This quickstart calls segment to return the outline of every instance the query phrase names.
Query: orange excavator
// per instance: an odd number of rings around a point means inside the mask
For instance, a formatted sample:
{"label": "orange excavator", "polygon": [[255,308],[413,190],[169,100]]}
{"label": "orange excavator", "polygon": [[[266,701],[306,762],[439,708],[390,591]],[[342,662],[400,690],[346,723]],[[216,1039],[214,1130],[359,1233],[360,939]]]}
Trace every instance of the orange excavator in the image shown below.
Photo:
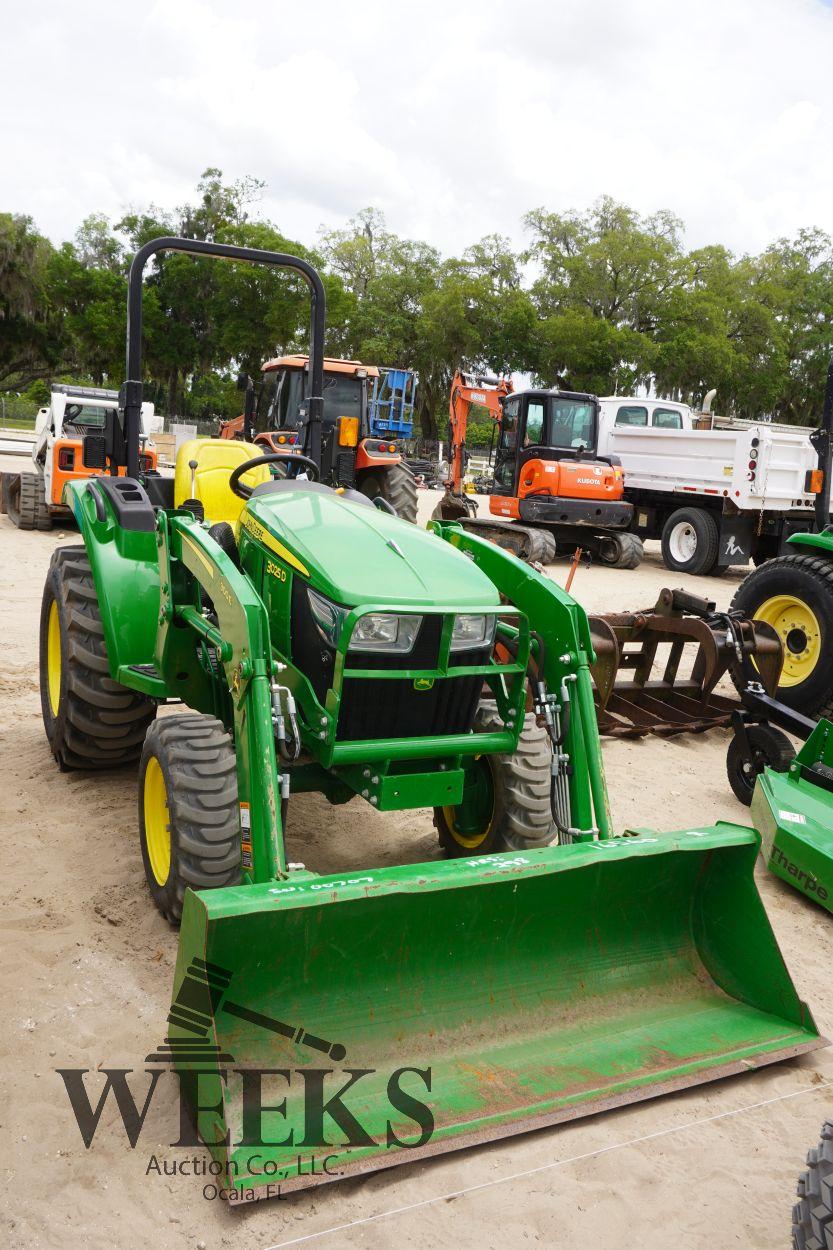
{"label": "orange excavator", "polygon": [[[643,557],[640,537],[629,532],[634,507],[624,499],[623,473],[615,458],[597,455],[599,404],[594,395],[553,389],[514,392],[510,380],[456,372],[450,392],[449,472],[445,494],[433,513],[435,519],[454,520],[525,559],[545,563],[580,546],[603,563],[620,568],[636,568]],[[463,492],[467,459],[466,438],[468,418],[473,405],[485,407],[494,420],[498,440],[493,439],[489,458],[495,469],[489,499],[490,519],[477,517],[477,503]]]}

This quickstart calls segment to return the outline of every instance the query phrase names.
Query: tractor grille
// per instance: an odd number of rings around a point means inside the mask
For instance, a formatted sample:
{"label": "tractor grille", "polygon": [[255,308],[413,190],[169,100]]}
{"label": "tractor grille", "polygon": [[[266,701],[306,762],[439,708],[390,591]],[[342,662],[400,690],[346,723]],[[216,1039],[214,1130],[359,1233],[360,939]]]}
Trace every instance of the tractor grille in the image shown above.
{"label": "tractor grille", "polygon": [[[344,681],[336,736],[339,741],[393,739],[463,733],[471,729],[483,686],[483,674],[470,677],[437,679],[429,690],[417,690],[412,679],[348,678]],[[311,682],[319,701],[323,702],[333,679],[334,654],[322,640],[310,613],[305,584],[296,578],[293,590],[293,658]],[[367,669],[390,670],[434,668],[437,662],[443,617],[428,615],[424,619],[412,652],[406,656],[351,652],[350,665]],[[462,652],[453,658],[456,667],[484,665],[488,660],[490,649]]]}
{"label": "tractor grille", "polygon": [[471,729],[483,684],[482,676],[438,679],[429,691],[416,691],[411,680],[346,679],[344,685],[337,734],[339,741],[395,739],[463,733]]}

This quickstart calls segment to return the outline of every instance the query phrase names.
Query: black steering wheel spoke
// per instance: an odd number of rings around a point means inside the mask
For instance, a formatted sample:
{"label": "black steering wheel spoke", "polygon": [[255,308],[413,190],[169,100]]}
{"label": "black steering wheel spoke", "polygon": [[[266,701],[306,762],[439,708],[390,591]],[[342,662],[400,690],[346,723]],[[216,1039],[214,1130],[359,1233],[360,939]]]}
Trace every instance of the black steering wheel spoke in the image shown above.
{"label": "black steering wheel spoke", "polygon": [[248,471],[262,465],[283,462],[289,462],[290,466],[294,465],[301,466],[309,473],[312,481],[317,481],[320,477],[318,464],[312,459],[302,454],[290,452],[279,452],[260,455],[242,463],[235,468],[229,478],[229,488],[239,497],[247,501],[251,496],[253,488],[247,485],[240,480]]}

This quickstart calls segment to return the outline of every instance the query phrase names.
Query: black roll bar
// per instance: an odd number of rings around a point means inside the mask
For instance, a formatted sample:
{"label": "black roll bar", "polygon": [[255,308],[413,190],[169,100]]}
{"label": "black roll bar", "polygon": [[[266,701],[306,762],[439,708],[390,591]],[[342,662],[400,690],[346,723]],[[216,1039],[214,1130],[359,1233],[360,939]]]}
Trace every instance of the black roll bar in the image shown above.
{"label": "black roll bar", "polygon": [[126,379],[121,391],[120,404],[122,410],[127,476],[138,478],[142,391],[142,285],[144,269],[149,259],[161,252],[178,252],[194,256],[204,256],[289,269],[300,275],[309,287],[311,306],[311,324],[309,362],[310,394],[308,419],[303,451],[320,467],[321,457],[321,424],[323,416],[323,371],[326,300],[322,280],[316,269],[306,261],[290,254],[170,236],[150,240],[137,252],[131,263],[128,280]]}

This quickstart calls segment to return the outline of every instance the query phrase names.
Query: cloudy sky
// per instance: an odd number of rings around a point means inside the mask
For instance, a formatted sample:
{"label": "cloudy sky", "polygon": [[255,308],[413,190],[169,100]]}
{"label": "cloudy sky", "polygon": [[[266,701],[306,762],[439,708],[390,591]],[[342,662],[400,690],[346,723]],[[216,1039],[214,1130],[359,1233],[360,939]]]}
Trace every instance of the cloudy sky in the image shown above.
{"label": "cloudy sky", "polygon": [[812,224],[833,231],[833,8],[819,0],[502,0],[168,0],[120,5],[112,0],[1,0],[4,35],[0,209],[26,213],[56,242],[71,236],[84,215],[97,210],[116,218],[129,207],[172,206],[186,199],[205,166],[219,166],[230,178],[252,173],[268,184],[259,210],[291,236],[313,242],[321,225],[335,226],[369,203],[383,210],[391,228],[452,252],[494,230],[522,240],[521,216],[529,207],[583,208],[606,192],[646,213],[665,206],[685,219],[690,245],[719,240],[740,251],[758,251],[774,238]]}

